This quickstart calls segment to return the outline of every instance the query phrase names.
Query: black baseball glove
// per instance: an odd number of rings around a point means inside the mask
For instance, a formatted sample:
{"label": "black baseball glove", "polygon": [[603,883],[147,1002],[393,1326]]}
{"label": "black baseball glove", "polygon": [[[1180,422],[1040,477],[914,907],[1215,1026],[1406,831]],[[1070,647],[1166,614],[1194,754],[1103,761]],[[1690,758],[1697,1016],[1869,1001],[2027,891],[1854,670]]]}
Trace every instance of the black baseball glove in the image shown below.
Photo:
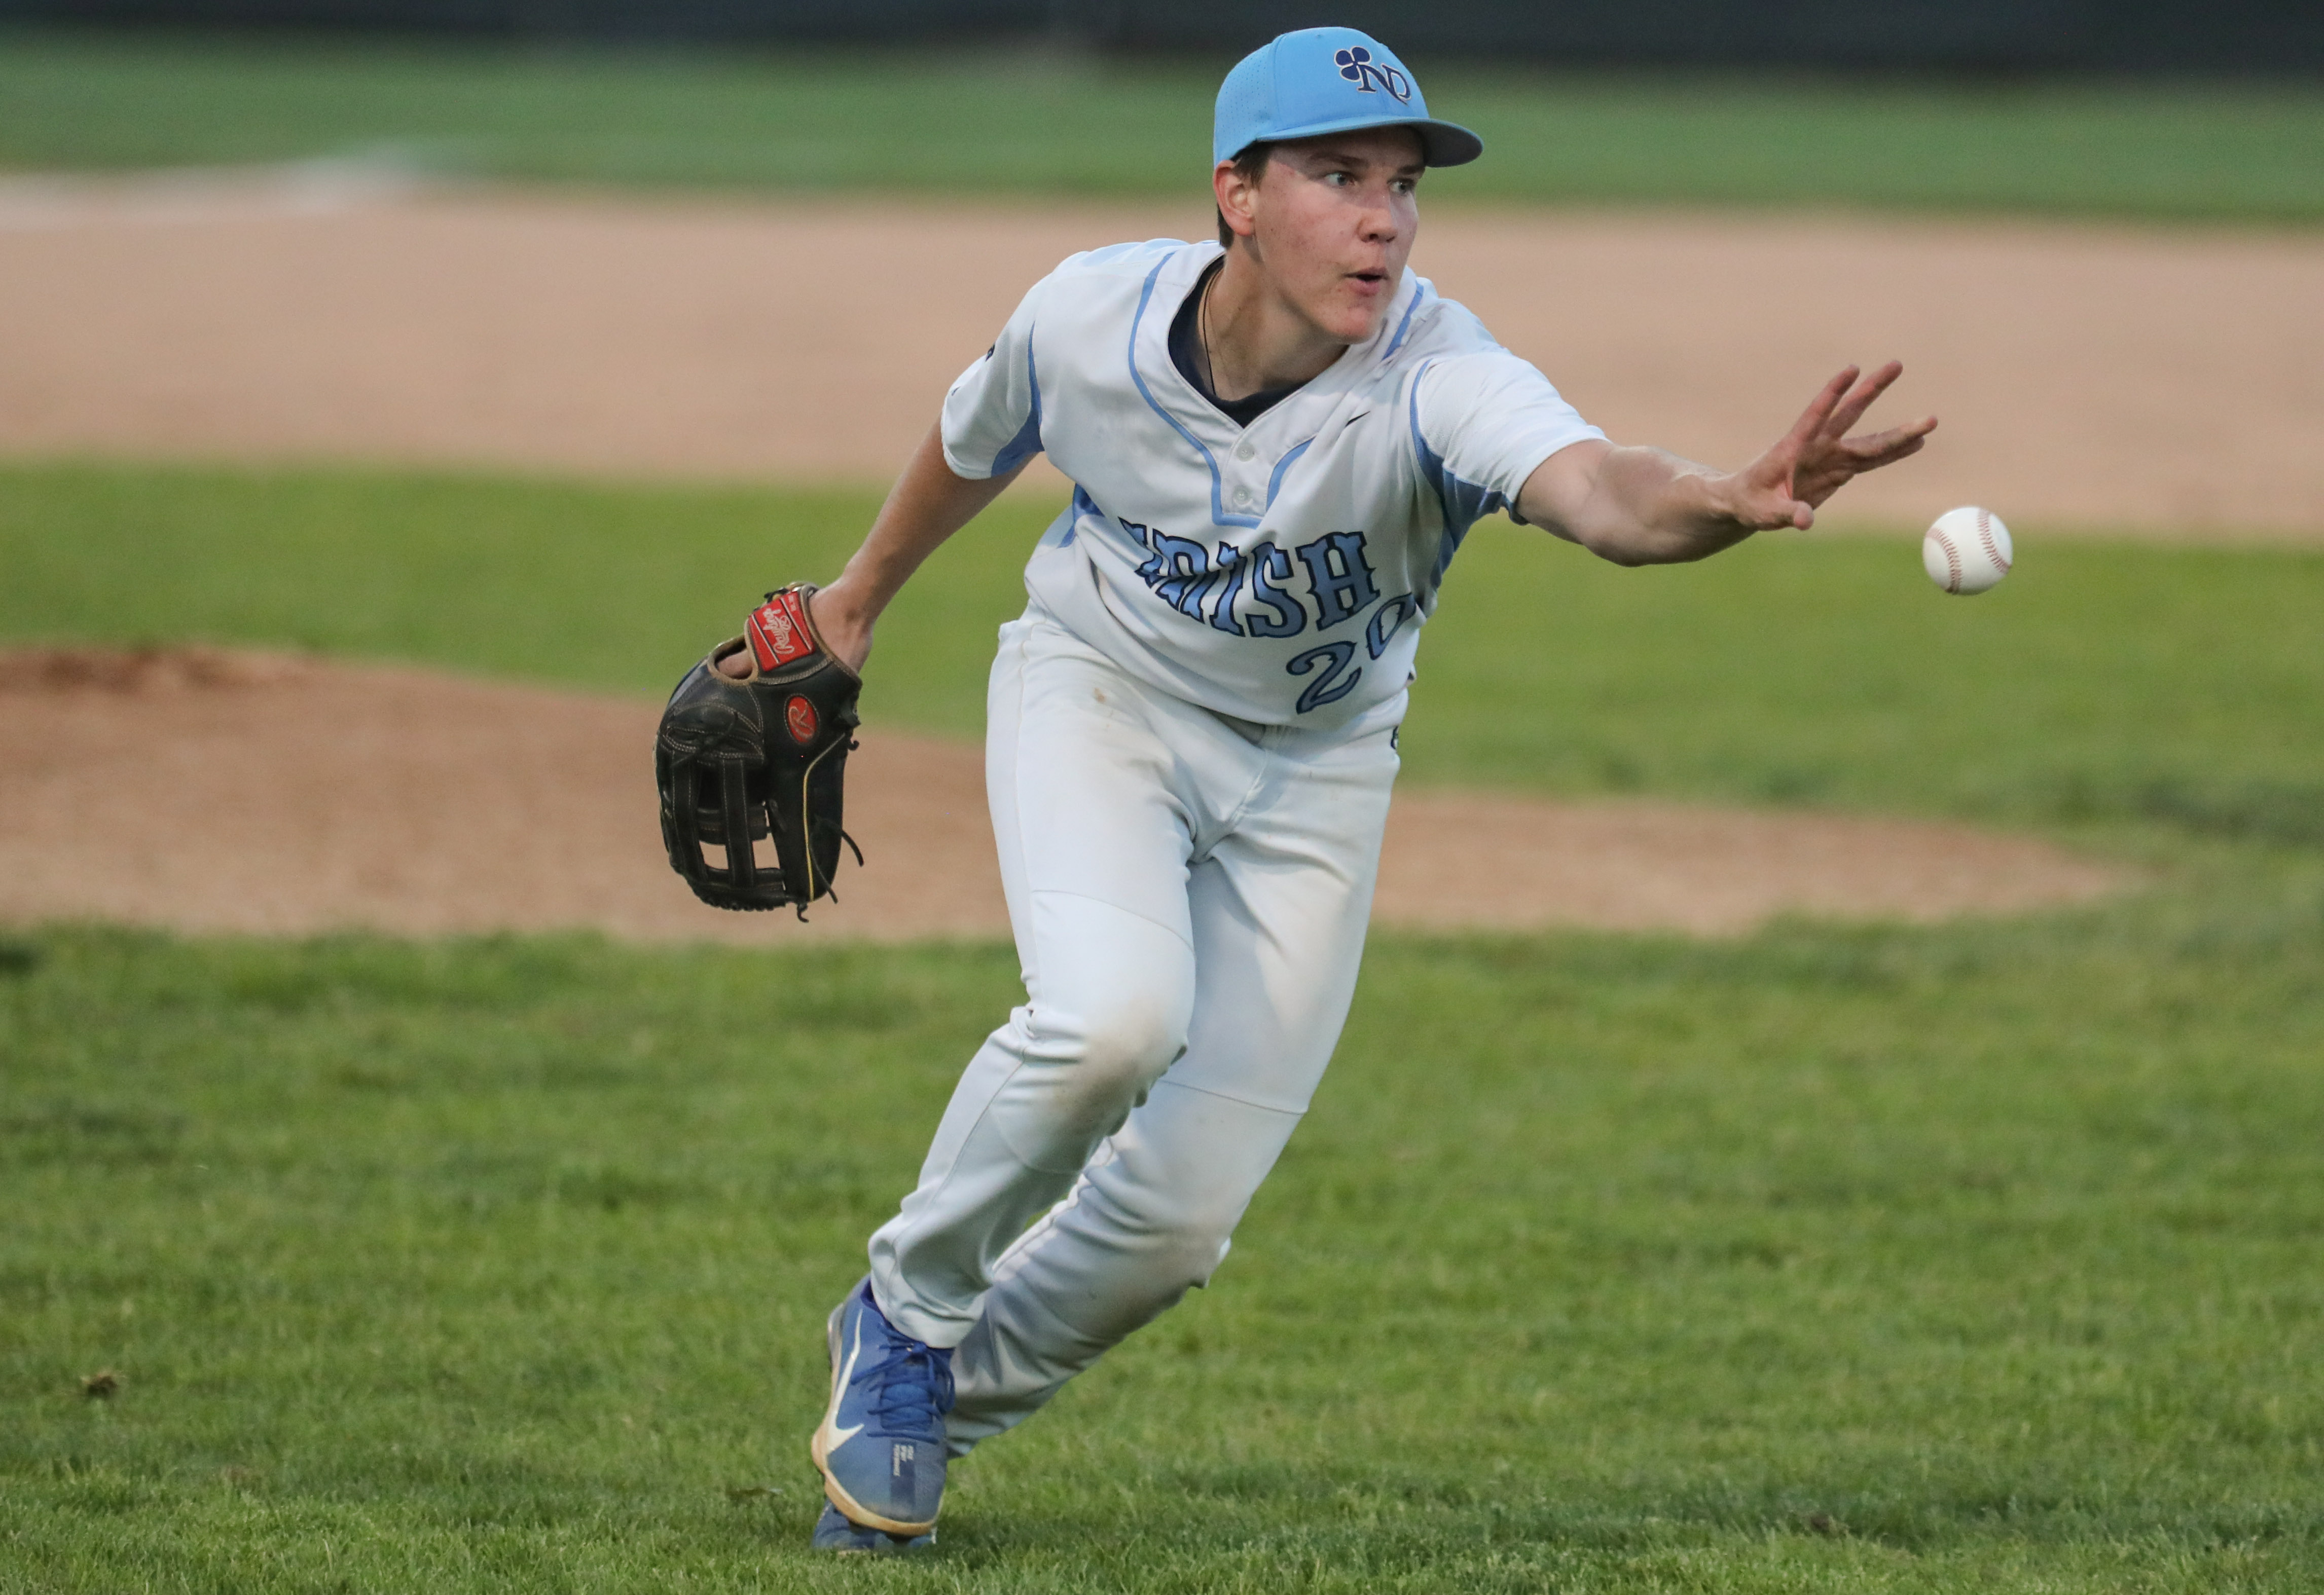
{"label": "black baseball glove", "polygon": [[[723,909],[754,910],[805,906],[829,894],[843,842],[862,858],[842,827],[844,762],[854,743],[860,678],[824,647],[808,614],[809,583],[773,592],[748,618],[745,633],[717,646],[680,680],[667,705],[655,741],[662,834],[671,865],[702,900]],[[716,668],[720,661],[745,652],[752,667],[748,678],[732,678]],[[771,838],[772,865],[756,857],[752,843]]]}

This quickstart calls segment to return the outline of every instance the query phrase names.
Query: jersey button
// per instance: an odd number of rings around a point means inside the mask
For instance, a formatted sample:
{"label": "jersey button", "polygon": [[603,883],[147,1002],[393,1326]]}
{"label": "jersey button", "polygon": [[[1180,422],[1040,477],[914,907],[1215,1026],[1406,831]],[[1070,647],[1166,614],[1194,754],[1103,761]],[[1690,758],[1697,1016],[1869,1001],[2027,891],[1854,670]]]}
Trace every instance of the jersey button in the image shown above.
{"label": "jersey button", "polygon": [[1249,488],[1237,488],[1233,494],[1232,502],[1240,509],[1247,509],[1253,503],[1254,496]]}
{"label": "jersey button", "polygon": [[1235,451],[1235,456],[1238,460],[1247,462],[1254,458],[1256,451],[1254,446],[1248,440],[1239,445]]}

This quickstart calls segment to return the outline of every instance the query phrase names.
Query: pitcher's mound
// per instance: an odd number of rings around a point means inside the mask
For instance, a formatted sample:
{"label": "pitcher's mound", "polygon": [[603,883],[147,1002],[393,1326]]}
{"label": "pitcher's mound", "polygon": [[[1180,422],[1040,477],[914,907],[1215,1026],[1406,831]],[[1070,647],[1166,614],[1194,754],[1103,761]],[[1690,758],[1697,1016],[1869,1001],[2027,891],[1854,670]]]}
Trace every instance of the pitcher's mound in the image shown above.
{"label": "pitcher's mound", "polygon": [[[758,942],[1007,935],[976,747],[872,729],[851,766],[849,821],[871,862],[840,874],[841,901],[816,906],[806,926],[787,914],[731,915],[700,905],[665,864],[657,823],[650,747],[659,707],[650,702],[246,651],[47,650],[0,652],[0,921],[91,917],[188,930],[296,934],[353,927],[414,935],[589,927],[629,939]],[[1574,926],[1735,934],[1781,913],[1912,920],[2018,911],[2089,899],[2119,883],[2113,872],[2038,842],[1944,825],[1640,803],[1569,803],[1421,789],[1399,794],[1389,825],[1376,917],[1389,924],[1440,928]]]}

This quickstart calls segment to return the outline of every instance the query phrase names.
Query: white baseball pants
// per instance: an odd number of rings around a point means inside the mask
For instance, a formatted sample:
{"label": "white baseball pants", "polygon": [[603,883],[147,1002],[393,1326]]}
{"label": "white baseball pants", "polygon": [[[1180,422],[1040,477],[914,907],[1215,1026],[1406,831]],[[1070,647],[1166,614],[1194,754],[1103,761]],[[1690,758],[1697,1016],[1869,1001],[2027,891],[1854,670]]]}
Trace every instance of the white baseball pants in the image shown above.
{"label": "white baseball pants", "polygon": [[949,1102],[914,1191],[870,1243],[875,1299],[898,1328],[954,1354],[954,1454],[1020,1421],[1104,1351],[1210,1278],[1238,1222],[1308,1105],[1342,1030],[1357,976],[1397,757],[1388,728],[1357,735],[1234,722],[1138,681],[1036,610],[1003,628],[989,697],[988,783],[1000,861],[1028,998],[973,1056]]}

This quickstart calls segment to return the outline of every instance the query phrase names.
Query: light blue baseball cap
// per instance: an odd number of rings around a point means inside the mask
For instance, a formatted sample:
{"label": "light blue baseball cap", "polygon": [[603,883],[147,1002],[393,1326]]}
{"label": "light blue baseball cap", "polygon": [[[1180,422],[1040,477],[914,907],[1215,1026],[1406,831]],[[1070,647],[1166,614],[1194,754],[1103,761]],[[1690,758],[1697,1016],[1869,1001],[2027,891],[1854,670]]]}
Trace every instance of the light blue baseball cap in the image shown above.
{"label": "light blue baseball cap", "polygon": [[1213,162],[1230,161],[1254,142],[1290,140],[1375,126],[1410,126],[1422,139],[1426,165],[1449,166],[1471,162],[1483,152],[1480,138],[1464,127],[1430,118],[1416,79],[1393,51],[1358,29],[1323,27],[1286,32],[1245,58],[1228,73],[1216,97],[1213,140]]}

